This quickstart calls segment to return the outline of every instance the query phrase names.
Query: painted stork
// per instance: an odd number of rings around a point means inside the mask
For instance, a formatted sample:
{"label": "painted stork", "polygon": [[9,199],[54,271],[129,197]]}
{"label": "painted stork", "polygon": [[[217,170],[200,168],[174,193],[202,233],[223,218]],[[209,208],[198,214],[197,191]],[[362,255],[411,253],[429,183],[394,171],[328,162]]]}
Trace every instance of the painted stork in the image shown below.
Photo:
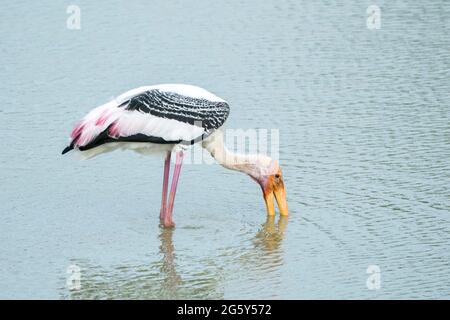
{"label": "painted stork", "polygon": [[[225,147],[223,133],[220,129],[229,115],[229,106],[227,102],[206,90],[196,86],[180,84],[165,84],[142,87],[128,91],[112,101],[93,109],[72,129],[70,145],[61,152],[64,154],[74,149],[81,152],[83,158],[88,158],[117,149],[130,149],[143,154],[161,153],[165,154],[164,169],[160,215],[161,222],[166,227],[174,227],[172,215],[176,191],[183,158],[183,153],[190,144],[199,143],[225,168],[246,173],[261,186],[268,215],[275,215],[274,203],[276,199],[281,215],[288,215],[288,210],[282,173],[281,169],[277,161],[260,154],[249,155],[233,153]],[[175,166],[168,201],[167,196],[172,151],[176,157]]]}

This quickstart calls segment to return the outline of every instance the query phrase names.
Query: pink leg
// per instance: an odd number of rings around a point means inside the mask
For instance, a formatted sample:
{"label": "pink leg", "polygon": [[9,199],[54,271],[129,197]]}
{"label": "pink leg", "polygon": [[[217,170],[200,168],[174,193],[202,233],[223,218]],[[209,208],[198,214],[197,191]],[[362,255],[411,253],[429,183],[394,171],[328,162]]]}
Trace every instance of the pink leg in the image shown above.
{"label": "pink leg", "polygon": [[170,167],[171,151],[168,151],[165,159],[164,168],[163,184],[162,195],[161,204],[160,215],[160,219],[164,219],[166,213],[167,207],[166,205],[167,201],[167,196],[168,186]]}
{"label": "pink leg", "polygon": [[169,201],[167,207],[166,213],[164,219],[164,226],[167,227],[174,227],[175,225],[172,218],[172,215],[174,203],[178,180],[180,174],[183,157],[183,153],[184,152],[180,151],[176,153],[176,162],[174,172],[172,179],[171,190],[170,189]]}

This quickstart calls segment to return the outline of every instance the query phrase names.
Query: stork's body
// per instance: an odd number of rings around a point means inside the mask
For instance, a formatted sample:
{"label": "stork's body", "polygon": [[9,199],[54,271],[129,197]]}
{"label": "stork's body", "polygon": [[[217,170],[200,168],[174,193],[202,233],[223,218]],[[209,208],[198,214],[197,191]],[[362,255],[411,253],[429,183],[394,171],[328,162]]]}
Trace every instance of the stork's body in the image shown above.
{"label": "stork's body", "polygon": [[[222,133],[219,129],[227,119],[230,107],[226,101],[203,89],[195,86],[179,84],[166,84],[142,87],[126,92],[114,100],[92,110],[72,129],[70,145],[63,150],[63,154],[73,149],[80,151],[85,159],[120,148],[130,149],[143,154],[160,153],[165,154],[162,196],[160,214],[160,218],[166,227],[174,226],[172,215],[177,185],[183,159],[183,150],[189,145],[200,142],[220,164],[227,168],[247,173],[261,185],[266,202],[268,214],[274,214],[274,195],[279,204],[281,214],[288,214],[281,171],[277,162],[264,155],[239,155],[230,153],[225,147]],[[172,151],[176,155],[175,167],[168,202],[167,197]]]}

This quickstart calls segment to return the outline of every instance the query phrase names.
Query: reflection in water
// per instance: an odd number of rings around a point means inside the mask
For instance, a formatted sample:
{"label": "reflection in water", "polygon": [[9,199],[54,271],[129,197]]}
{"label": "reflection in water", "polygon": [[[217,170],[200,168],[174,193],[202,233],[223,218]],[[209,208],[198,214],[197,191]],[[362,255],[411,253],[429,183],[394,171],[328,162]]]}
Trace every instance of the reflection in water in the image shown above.
{"label": "reflection in water", "polygon": [[[64,287],[63,299],[115,299],[119,298],[128,299],[176,299],[191,298],[196,299],[215,298],[220,299],[223,295],[219,287],[217,272],[212,272],[210,268],[200,274],[195,274],[190,267],[189,271],[182,275],[178,273],[173,236],[175,230],[171,229],[160,228],[160,255],[160,259],[146,265],[136,265],[132,264],[107,268],[91,265],[82,261],[72,261],[82,268],[81,290],[77,291],[69,291]],[[210,261],[199,261],[207,265]]]}
{"label": "reflection in water", "polygon": [[[185,298],[200,299],[223,299],[224,295],[221,281],[224,277],[222,269],[225,264],[229,270],[235,267],[241,269],[247,267],[250,275],[264,273],[266,278],[278,279],[272,274],[282,263],[282,254],[281,245],[285,228],[288,221],[287,217],[281,217],[276,224],[275,217],[268,217],[267,220],[253,238],[249,239],[254,244],[234,251],[232,256],[223,255],[219,253],[215,256],[199,259],[188,259],[189,261],[177,261],[176,251],[173,241],[173,236],[176,230],[161,228],[159,236],[160,244],[159,260],[153,262],[146,265],[135,265],[131,264],[107,268],[92,265],[84,260],[71,261],[82,268],[81,287],[79,291],[70,291],[65,287],[61,289],[63,299],[69,299],[181,299]],[[253,286],[242,292],[254,292]],[[187,256],[195,255],[192,253]]]}
{"label": "reflection in water", "polygon": [[[252,233],[239,236],[239,241],[235,241],[230,245],[221,249],[219,258],[223,261],[222,263],[226,268],[226,298],[251,299],[257,297],[261,299],[282,298],[283,288],[286,285],[283,282],[282,269],[285,264],[284,258],[285,254],[284,246],[282,245],[288,221],[287,217],[280,217],[278,221],[276,217],[267,217],[266,221],[255,234],[254,227]],[[247,239],[241,239],[248,235]]]}
{"label": "reflection in water", "polygon": [[162,296],[168,298],[173,297],[177,297],[177,292],[179,291],[179,287],[182,283],[182,279],[178,274],[175,267],[175,258],[173,240],[173,236],[174,228],[167,229],[162,227],[159,238],[161,242],[160,249],[160,253],[162,257],[162,264],[160,269],[163,276],[162,285]]}
{"label": "reflection in water", "polygon": [[288,216],[280,216],[277,224],[275,224],[275,216],[267,216],[267,220],[263,225],[262,229],[258,231],[255,238],[255,242],[256,246],[267,253],[270,253],[279,250],[284,236],[284,232],[286,228],[288,221]]}

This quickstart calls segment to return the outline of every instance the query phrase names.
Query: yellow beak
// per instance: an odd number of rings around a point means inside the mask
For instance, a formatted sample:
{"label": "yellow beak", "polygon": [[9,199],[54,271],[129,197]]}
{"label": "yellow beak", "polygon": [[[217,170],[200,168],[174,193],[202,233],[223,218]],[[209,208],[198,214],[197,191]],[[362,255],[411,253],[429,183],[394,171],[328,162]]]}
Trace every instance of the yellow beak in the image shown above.
{"label": "yellow beak", "polygon": [[284,186],[277,188],[275,188],[273,192],[276,199],[280,214],[280,215],[284,216],[288,216],[288,206],[286,198],[286,194]]}
{"label": "yellow beak", "polygon": [[284,216],[288,216],[288,206],[286,198],[286,194],[284,184],[276,185],[272,188],[270,182],[263,190],[264,198],[268,215],[271,216],[275,215],[275,200],[276,200],[280,213],[280,215]]}

